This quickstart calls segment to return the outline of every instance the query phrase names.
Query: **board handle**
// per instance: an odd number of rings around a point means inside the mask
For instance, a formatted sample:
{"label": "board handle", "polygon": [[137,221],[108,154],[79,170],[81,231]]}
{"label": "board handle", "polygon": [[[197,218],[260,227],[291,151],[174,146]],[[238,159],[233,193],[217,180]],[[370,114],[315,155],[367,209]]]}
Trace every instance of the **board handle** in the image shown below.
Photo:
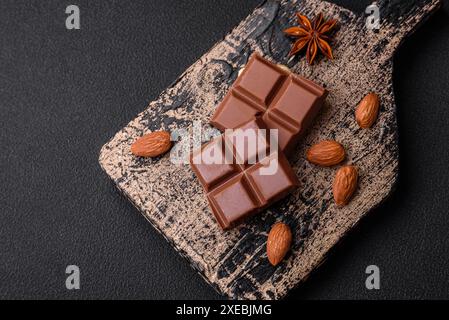
{"label": "board handle", "polygon": [[374,2],[367,9],[370,13],[365,13],[365,17],[362,21],[366,22],[367,16],[374,12],[368,9],[370,7],[373,9],[378,8],[379,16],[380,20],[379,29],[372,29],[378,42],[378,49],[391,56],[396,50],[407,36],[411,34],[436,11],[442,6],[442,0],[379,0]]}

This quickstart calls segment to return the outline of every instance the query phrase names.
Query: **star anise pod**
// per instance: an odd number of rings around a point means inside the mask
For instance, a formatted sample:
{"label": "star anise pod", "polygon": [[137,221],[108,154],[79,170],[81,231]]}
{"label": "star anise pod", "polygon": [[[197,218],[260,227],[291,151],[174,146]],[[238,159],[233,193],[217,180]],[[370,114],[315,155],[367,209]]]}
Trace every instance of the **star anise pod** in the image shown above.
{"label": "star anise pod", "polygon": [[284,33],[292,37],[297,38],[288,56],[293,56],[305,48],[307,49],[306,57],[309,64],[313,63],[317,55],[318,51],[321,51],[324,55],[330,59],[333,59],[333,54],[332,49],[329,44],[330,39],[329,34],[335,27],[337,23],[337,20],[333,19],[326,21],[322,13],[316,16],[312,22],[305,16],[298,13],[296,15],[298,20],[299,26],[292,27],[284,30]]}

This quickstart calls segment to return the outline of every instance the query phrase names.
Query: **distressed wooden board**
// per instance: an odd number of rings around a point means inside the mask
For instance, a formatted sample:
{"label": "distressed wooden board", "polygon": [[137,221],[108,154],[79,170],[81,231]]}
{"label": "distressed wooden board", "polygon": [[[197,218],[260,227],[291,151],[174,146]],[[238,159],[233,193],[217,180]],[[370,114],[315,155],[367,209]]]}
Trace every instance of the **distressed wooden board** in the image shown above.
{"label": "distressed wooden board", "polygon": [[[220,42],[188,69],[143,112],[118,133],[101,149],[100,164],[120,189],[148,220],[199,273],[218,291],[231,298],[248,298],[279,299],[306,278],[310,272],[322,262],[328,252],[359,220],[388,196],[396,181],[398,172],[397,128],[392,83],[392,56],[404,38],[415,30],[419,24],[441,5],[440,0],[394,1],[380,1],[382,25],[377,33],[364,28],[365,18],[335,5],[318,0],[288,1],[269,0],[264,2],[247,18]],[[257,51],[272,61],[286,64],[291,43],[282,33],[283,29],[295,23],[294,13],[298,11],[311,17],[321,11],[329,17],[338,19],[341,25],[334,42],[335,61],[322,60],[310,67],[302,56],[287,65],[294,71],[327,87],[330,93],[325,106],[313,127],[299,145],[291,160],[302,186],[292,195],[238,228],[225,232],[219,228],[210,211],[204,194],[189,165],[173,165],[167,155],[158,159],[138,159],[130,154],[130,146],[135,139],[145,133],[156,130],[192,129],[192,121],[200,120],[205,128],[209,128],[208,122],[217,104],[223,97],[252,52]],[[306,162],[304,158],[305,150],[316,141],[330,138],[342,142],[348,153],[347,162],[357,165],[360,170],[360,187],[353,200],[347,207],[337,209],[332,199],[332,184],[335,168],[319,168]],[[273,268],[267,260],[265,247],[267,233],[275,220],[284,220],[294,229],[294,243],[291,253],[283,263]],[[363,96],[371,90],[381,95],[381,114],[374,128],[367,130],[359,129],[353,117],[354,108]]]}

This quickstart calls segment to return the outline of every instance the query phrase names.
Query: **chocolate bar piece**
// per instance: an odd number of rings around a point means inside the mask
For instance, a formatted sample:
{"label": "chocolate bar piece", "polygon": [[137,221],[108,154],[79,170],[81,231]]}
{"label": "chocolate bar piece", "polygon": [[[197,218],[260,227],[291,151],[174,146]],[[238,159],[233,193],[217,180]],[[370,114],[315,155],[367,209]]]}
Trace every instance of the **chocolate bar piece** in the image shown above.
{"label": "chocolate bar piece", "polygon": [[235,226],[246,218],[259,212],[285,196],[298,186],[298,180],[283,153],[270,146],[269,132],[261,118],[256,118],[244,124],[238,130],[234,130],[232,134],[224,134],[205,144],[200,149],[193,152],[190,159],[191,166],[205,190],[211,208],[218,222],[223,229],[228,229]]}
{"label": "chocolate bar piece", "polygon": [[301,136],[310,125],[321,107],[328,93],[324,88],[309,80],[294,74],[277,65],[270,62],[255,53],[251,57],[244,70],[218,107],[210,122],[214,126],[220,130],[237,128],[257,116],[261,116],[269,129],[278,129],[279,143],[280,149],[286,153],[290,153]]}

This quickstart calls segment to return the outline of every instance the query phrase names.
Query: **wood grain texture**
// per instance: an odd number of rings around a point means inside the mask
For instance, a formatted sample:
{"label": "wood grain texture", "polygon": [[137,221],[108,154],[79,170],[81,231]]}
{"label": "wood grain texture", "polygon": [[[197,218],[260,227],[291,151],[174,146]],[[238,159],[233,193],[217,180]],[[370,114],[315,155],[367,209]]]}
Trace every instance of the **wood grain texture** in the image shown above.
{"label": "wood grain texture", "polygon": [[[308,276],[311,271],[323,261],[327,253],[359,220],[388,196],[396,182],[398,171],[397,127],[392,82],[392,56],[404,38],[441,5],[440,0],[396,1],[380,1],[382,25],[378,33],[364,28],[365,18],[332,4],[319,0],[285,1],[267,0],[220,42],[188,69],[143,112],[118,133],[101,149],[100,164],[120,189],[149,221],[173,246],[215,289],[231,298],[264,299],[279,299]],[[323,109],[314,125],[299,145],[291,161],[301,183],[300,189],[287,198],[238,228],[225,232],[220,229],[208,207],[207,200],[189,165],[173,165],[168,155],[157,159],[140,159],[131,155],[130,146],[137,137],[149,132],[162,129],[172,131],[181,129],[192,130],[192,121],[200,120],[204,129],[209,128],[208,122],[215,108],[224,96],[250,55],[255,50],[274,62],[286,64],[295,72],[313,80],[327,88],[330,94]],[[340,21],[340,27],[333,42],[335,61],[320,58],[315,65],[309,66],[302,55],[287,64],[287,56],[292,42],[281,33],[284,28],[295,23],[294,13],[298,11],[312,17],[320,11]],[[307,147],[323,139],[335,139],[344,145],[348,155],[346,163],[359,167],[360,183],[354,199],[345,208],[337,208],[332,199],[332,182],[336,169],[315,167],[304,160]],[[266,238],[271,226],[275,221],[284,221],[290,225],[294,233],[293,248],[285,261],[276,267],[271,266],[266,255]],[[381,96],[381,109],[379,118],[372,129],[361,130],[354,119],[354,110],[360,100],[372,90]]]}

